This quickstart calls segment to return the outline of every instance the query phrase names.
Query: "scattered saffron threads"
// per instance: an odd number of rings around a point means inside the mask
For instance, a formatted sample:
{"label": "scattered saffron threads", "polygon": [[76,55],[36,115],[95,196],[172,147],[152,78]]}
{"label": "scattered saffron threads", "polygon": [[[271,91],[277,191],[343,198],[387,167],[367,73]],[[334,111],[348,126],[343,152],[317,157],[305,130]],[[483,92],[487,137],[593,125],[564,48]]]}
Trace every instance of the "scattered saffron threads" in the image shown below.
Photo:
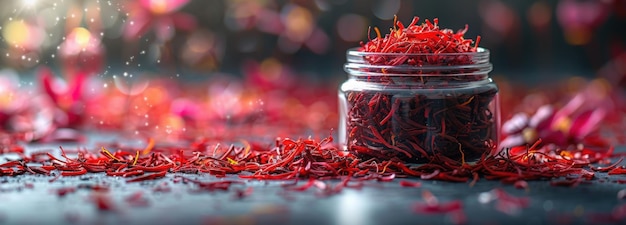
{"label": "scattered saffron threads", "polygon": [[[0,146],[0,154],[16,153],[21,154],[19,153],[23,154],[24,152],[24,148],[16,143],[6,143],[8,144],[2,143]],[[9,139],[8,142],[12,142],[14,140]],[[0,139],[2,141],[4,141],[4,139]]]}
{"label": "scattered saffron threads", "polygon": [[96,184],[80,184],[76,186],[78,187],[76,188],[81,189],[86,189],[91,190],[95,192],[107,192],[110,190],[109,186],[102,185]]}
{"label": "scattered saffron threads", "polygon": [[424,190],[422,193],[422,197],[424,200],[424,202],[419,202],[414,204],[413,208],[416,213],[428,215],[435,214],[444,214],[448,216],[454,224],[462,224],[466,223],[467,218],[463,209],[463,203],[459,200],[455,200],[447,202],[440,202],[429,190]]}
{"label": "scattered saffron threads", "polygon": [[77,188],[73,187],[62,187],[64,188],[59,188],[55,190],[56,194],[60,197],[63,197],[69,194],[73,193],[77,191]]}
{"label": "scattered saffron threads", "polygon": [[[294,181],[306,179],[308,183],[300,184],[286,185],[285,190],[304,191],[314,187],[319,190],[319,195],[326,196],[338,193],[344,188],[360,188],[365,180],[390,181],[400,177],[412,177],[453,182],[476,182],[480,177],[490,180],[497,180],[520,187],[528,186],[524,182],[528,180],[553,180],[552,185],[561,186],[573,186],[595,177],[592,169],[596,163],[609,159],[613,155],[602,150],[591,150],[586,148],[560,149],[547,145],[543,146],[539,144],[502,151],[492,156],[484,156],[478,161],[472,164],[464,163],[442,157],[434,158],[432,162],[419,165],[410,165],[397,161],[372,158],[364,160],[351,153],[347,153],[332,144],[332,136],[320,140],[306,139],[277,139],[273,145],[250,143],[251,148],[228,146],[215,148],[215,154],[211,151],[196,152],[192,154],[182,154],[181,151],[193,151],[189,148],[154,146],[150,154],[136,156],[138,149],[117,147],[115,154],[105,150],[93,153],[82,148],[74,158],[66,155],[61,159],[50,154],[34,153],[15,160],[0,164],[1,176],[18,176],[24,174],[39,174],[38,170],[53,171],[52,183],[61,176],[99,173],[126,178],[128,182],[141,182],[164,178],[168,173],[179,174],[189,171],[221,177],[227,174],[234,174],[243,179],[270,180],[289,180]],[[228,190],[232,184],[246,184],[242,181],[197,181],[176,174],[173,181],[195,184],[201,191]],[[626,168],[613,164],[596,172],[612,175],[626,174]],[[420,186],[405,180],[401,180],[400,186]],[[339,184],[329,185],[322,180],[339,179]],[[237,164],[229,163],[228,158],[236,160]],[[105,189],[93,186],[92,190]],[[225,158],[221,160],[211,155]],[[35,162],[37,166],[28,166]]]}
{"label": "scattered saffron threads", "polygon": [[212,191],[221,190],[226,191],[234,184],[246,184],[242,181],[229,180],[217,181],[213,181],[205,182],[191,179],[181,176],[176,176],[175,178],[181,178],[183,183],[191,183],[196,184],[199,189],[197,190],[200,191]]}
{"label": "scattered saffron threads", "polygon": [[133,161],[132,165],[135,166],[139,157],[139,151],[137,151]]}
{"label": "scattered saffron threads", "polygon": [[155,143],[154,139],[150,138],[149,137],[147,146],[143,149],[141,153],[143,155],[145,155],[149,154],[154,147]]}
{"label": "scattered saffron threads", "polygon": [[54,178],[53,178],[49,180],[50,183],[54,182],[60,178],[61,176],[61,174],[56,175]]}
{"label": "scattered saffron threads", "polygon": [[623,160],[623,158],[621,158],[613,164],[606,167],[591,167],[592,170],[600,172],[608,172],[614,169],[620,165]]}
{"label": "scattered saffron threads", "polygon": [[145,181],[149,180],[153,180],[162,178],[166,176],[167,171],[160,171],[162,172],[158,172],[150,174],[149,174],[131,179],[126,181],[128,183]]}
{"label": "scattered saffron threads", "polygon": [[622,166],[614,168],[609,171],[608,172],[609,175],[622,175],[626,174],[626,169]]}
{"label": "scattered saffron threads", "polygon": [[121,161],[123,161],[117,158],[112,154],[104,147],[101,147],[101,153],[110,158],[114,160]]}
{"label": "scattered saffron threads", "polygon": [[87,170],[84,168],[78,168],[78,170],[74,171],[65,171],[61,172],[61,176],[78,176],[83,175],[87,173]]}
{"label": "scattered saffron threads", "polygon": [[528,183],[526,181],[522,180],[519,180],[514,183],[514,187],[518,189],[528,189]]}
{"label": "scattered saffron threads", "polygon": [[418,188],[422,186],[421,182],[416,181],[400,180],[399,183],[400,186],[405,187],[413,187]]}
{"label": "scattered saffron threads", "polygon": [[437,176],[438,174],[439,176],[440,170],[434,170],[432,173],[428,174],[423,174],[419,177],[424,180],[428,180],[433,178]]}
{"label": "scattered saffron threads", "polygon": [[389,182],[393,180],[396,176],[396,175],[397,174],[394,173],[390,174],[386,176],[381,176],[377,178],[377,181],[382,182]]}
{"label": "scattered saffron threads", "polygon": [[289,186],[285,186],[285,189],[293,191],[298,191],[300,192],[305,191],[312,187],[313,187],[314,184],[316,180],[314,178],[310,178],[308,182],[300,186],[295,186],[293,187]]}

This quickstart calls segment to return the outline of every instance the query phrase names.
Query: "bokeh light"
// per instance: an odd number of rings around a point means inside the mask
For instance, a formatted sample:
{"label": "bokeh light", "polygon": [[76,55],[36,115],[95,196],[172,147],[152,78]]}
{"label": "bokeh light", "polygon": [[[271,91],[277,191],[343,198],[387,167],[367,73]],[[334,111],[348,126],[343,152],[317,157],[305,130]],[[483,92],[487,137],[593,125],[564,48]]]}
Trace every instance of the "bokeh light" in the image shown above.
{"label": "bokeh light", "polygon": [[2,33],[5,40],[9,45],[20,48],[33,49],[37,49],[43,42],[46,35],[44,30],[37,26],[23,20],[10,20],[3,25]]}
{"label": "bokeh light", "polygon": [[349,42],[357,42],[364,39],[368,25],[366,19],[362,16],[354,14],[348,14],[340,17],[337,23],[337,31],[342,40]]}
{"label": "bokeh light", "polygon": [[572,45],[580,45],[587,44],[590,40],[594,31],[607,17],[608,7],[606,3],[602,1],[583,1],[563,0],[559,2],[556,10],[558,21],[564,29],[565,33],[565,40]]}
{"label": "bokeh light", "polygon": [[[501,84],[507,112],[533,110],[541,105],[556,101],[555,93],[532,93],[525,88],[549,80],[564,80],[564,93],[573,93],[585,86],[587,79],[598,73],[613,85],[626,82],[623,63],[626,35],[620,27],[626,22],[620,1],[540,0],[518,2],[510,0],[483,0],[476,2],[444,0],[440,2],[331,0],[300,1],[250,0],[207,1],[191,0],[83,1],[77,0],[51,1],[22,0],[7,2],[0,11],[1,55],[4,66],[17,74],[36,75],[32,83],[23,87],[37,87],[37,68],[50,67],[69,88],[82,73],[88,74],[79,97],[67,104],[83,109],[91,125],[113,128],[128,120],[127,127],[138,127],[139,135],[158,126],[160,132],[199,128],[210,121],[227,124],[209,131],[218,134],[220,129],[259,121],[288,122],[317,130],[328,129],[336,125],[336,87],[346,76],[342,66],[345,61],[345,51],[368,39],[368,27],[388,30],[395,16],[406,25],[415,16],[431,19],[438,17],[444,26],[456,29],[469,25],[468,37],[482,36],[481,45],[491,51],[494,67],[494,78]],[[106,108],[98,110],[89,105],[97,101]],[[525,98],[510,97],[518,92],[529,93]],[[514,108],[519,102],[529,109]],[[66,112],[65,118],[72,116],[68,109],[59,109]],[[51,102],[48,107],[53,108],[60,103]],[[3,104],[16,99],[6,97]]]}
{"label": "bokeh light", "polygon": [[400,9],[401,5],[401,1],[399,0],[386,0],[382,1],[375,1],[375,3],[371,5],[371,9],[374,15],[378,18],[382,20],[388,20],[393,18],[393,16],[397,14]]}
{"label": "bokeh light", "polygon": [[542,1],[534,2],[528,10],[527,17],[530,25],[537,29],[542,30],[546,30],[549,26],[552,19],[553,13],[552,15],[552,10],[548,4],[548,3]]}

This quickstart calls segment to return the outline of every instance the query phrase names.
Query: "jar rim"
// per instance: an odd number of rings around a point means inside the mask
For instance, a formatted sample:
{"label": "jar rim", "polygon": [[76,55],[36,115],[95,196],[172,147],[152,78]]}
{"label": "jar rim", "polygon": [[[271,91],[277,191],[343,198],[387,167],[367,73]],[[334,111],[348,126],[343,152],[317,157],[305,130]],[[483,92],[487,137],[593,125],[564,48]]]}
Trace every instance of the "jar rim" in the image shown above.
{"label": "jar rim", "polygon": [[363,52],[358,50],[360,48],[352,48],[347,51],[347,61],[344,65],[344,70],[352,76],[441,76],[483,75],[488,73],[494,68],[489,61],[489,50],[484,48],[479,47],[476,52],[450,53],[417,53],[413,54],[397,53]]}
{"label": "jar rim", "polygon": [[490,51],[487,49],[482,47],[478,47],[475,52],[469,52],[447,53],[396,53],[374,52],[369,52],[359,51],[360,47],[354,47],[347,50],[347,55],[350,56],[470,56],[479,57],[484,56],[489,57]]}

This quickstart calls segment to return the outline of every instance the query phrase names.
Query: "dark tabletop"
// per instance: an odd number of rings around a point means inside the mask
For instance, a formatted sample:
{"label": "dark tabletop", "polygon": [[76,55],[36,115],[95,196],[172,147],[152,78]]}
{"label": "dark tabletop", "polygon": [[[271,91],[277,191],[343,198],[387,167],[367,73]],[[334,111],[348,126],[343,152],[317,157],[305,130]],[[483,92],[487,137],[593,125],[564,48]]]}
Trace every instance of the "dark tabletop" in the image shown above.
{"label": "dark tabletop", "polygon": [[[597,178],[589,182],[584,182],[575,187],[554,187],[547,181],[528,181],[528,189],[518,189],[513,185],[482,179],[471,187],[469,183],[455,183],[414,179],[407,180],[421,182],[421,187],[402,187],[399,183],[402,179],[396,179],[391,182],[366,181],[362,188],[344,188],[340,193],[324,197],[315,187],[303,192],[287,191],[282,185],[291,182],[275,181],[259,181],[243,180],[245,184],[233,184],[228,191],[199,191],[194,184],[182,182],[171,173],[162,179],[140,183],[127,183],[126,178],[108,177],[103,174],[89,174],[77,177],[63,177],[53,182],[48,182],[53,176],[33,175],[24,175],[16,177],[0,177],[0,224],[343,224],[367,225],[372,224],[454,224],[454,215],[450,213],[425,213],[414,208],[423,203],[423,191],[431,191],[442,204],[458,200],[462,201],[462,210],[467,218],[466,224],[619,224],[626,221],[608,220],[613,210],[626,202],[617,198],[617,193],[626,186],[620,182],[621,177],[596,174]],[[529,206],[507,207],[493,197],[496,190],[502,190],[510,196],[528,198]],[[61,196],[56,193],[59,188],[70,187],[82,187],[93,185],[103,185],[111,187],[108,192],[97,191],[87,188],[78,188],[76,192]],[[182,176],[204,181],[219,180],[242,180],[235,176],[218,178],[208,175],[186,174]],[[140,191],[147,201],[148,206],[135,206],[125,199]],[[111,200],[112,210],[99,210],[94,201],[97,196]],[[30,145],[27,150],[51,149],[57,145]],[[253,191],[250,195],[243,198],[237,198],[237,192]],[[328,185],[336,185],[339,181],[326,181]]]}

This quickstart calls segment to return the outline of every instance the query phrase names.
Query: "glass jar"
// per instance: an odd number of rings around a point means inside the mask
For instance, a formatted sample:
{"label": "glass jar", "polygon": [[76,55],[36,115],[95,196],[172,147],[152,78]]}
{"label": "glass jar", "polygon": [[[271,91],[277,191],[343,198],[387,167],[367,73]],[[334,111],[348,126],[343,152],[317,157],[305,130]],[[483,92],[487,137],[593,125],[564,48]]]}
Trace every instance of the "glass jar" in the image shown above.
{"label": "glass jar", "polygon": [[472,162],[497,151],[500,122],[498,87],[489,76],[492,66],[489,60],[489,50],[479,47],[476,52],[460,53],[405,54],[397,53],[377,53],[363,52],[353,49],[347,50],[347,62],[344,67],[350,78],[341,85],[339,92],[340,115],[339,136],[338,140],[347,150],[365,158],[391,159],[396,158],[406,162],[420,163],[429,162],[436,159],[449,159],[459,162]]}

